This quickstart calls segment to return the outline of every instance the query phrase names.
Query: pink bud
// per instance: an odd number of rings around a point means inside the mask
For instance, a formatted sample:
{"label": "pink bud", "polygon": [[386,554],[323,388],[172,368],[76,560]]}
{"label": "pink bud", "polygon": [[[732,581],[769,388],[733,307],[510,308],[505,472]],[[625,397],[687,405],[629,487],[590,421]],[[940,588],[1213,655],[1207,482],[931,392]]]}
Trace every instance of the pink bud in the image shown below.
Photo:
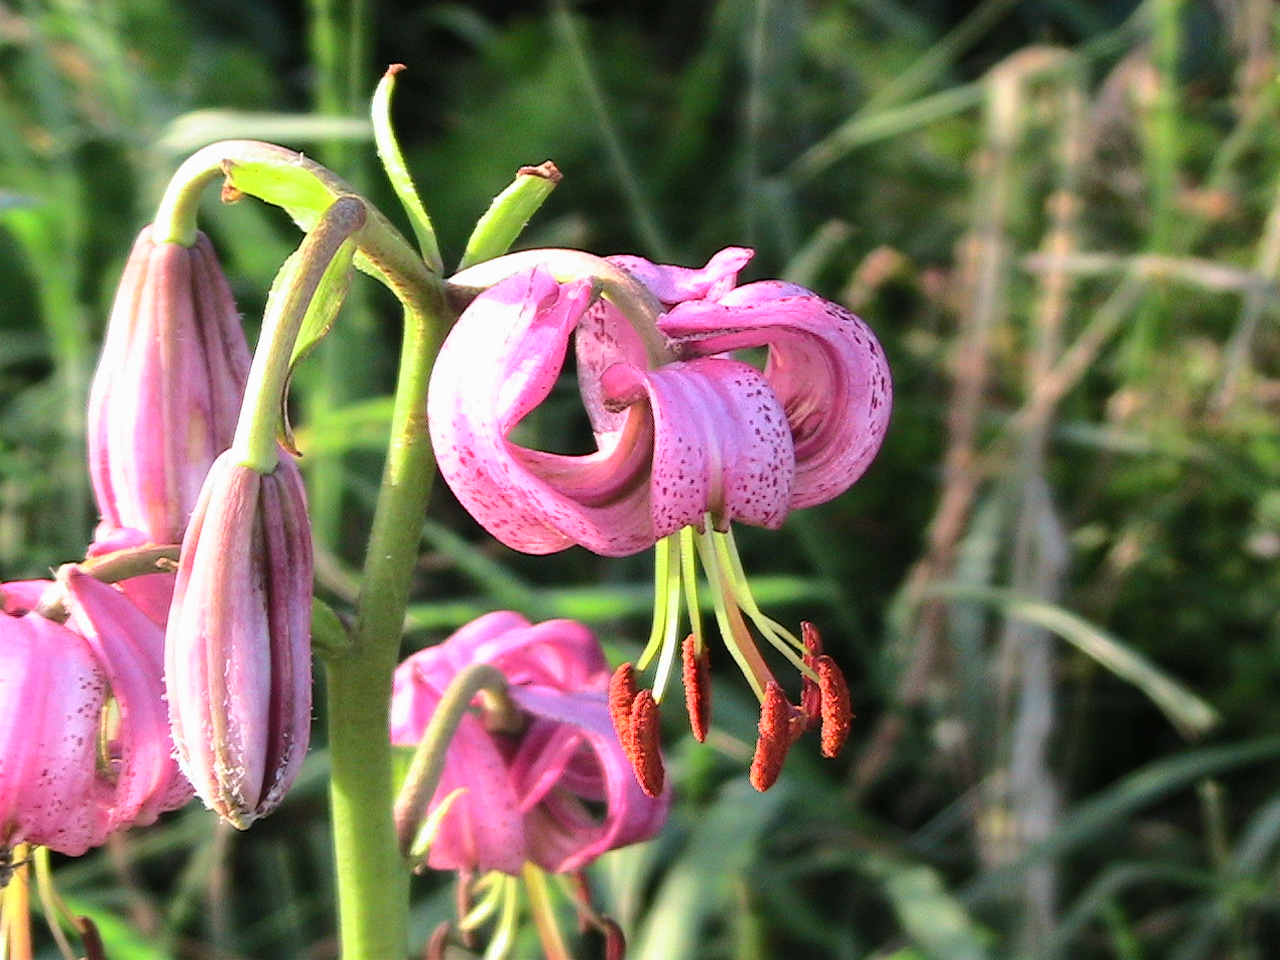
{"label": "pink bud", "polygon": [[102,354],[91,390],[88,414],[89,467],[105,533],[119,527],[134,527],[155,543],[178,543],[213,459],[231,444],[248,374],[250,355],[231,293],[208,238],[199,233],[194,247],[153,241],[150,226],[141,231],[127,263],[113,307]]}
{"label": "pink bud", "polygon": [[308,745],[311,701],[310,616],[313,559],[305,493],[296,463],[284,452],[274,472],[263,475],[223,454],[214,462],[194,511],[183,544],[165,645],[166,683],[170,723],[179,763],[204,803],[241,830],[276,807],[298,773]]}

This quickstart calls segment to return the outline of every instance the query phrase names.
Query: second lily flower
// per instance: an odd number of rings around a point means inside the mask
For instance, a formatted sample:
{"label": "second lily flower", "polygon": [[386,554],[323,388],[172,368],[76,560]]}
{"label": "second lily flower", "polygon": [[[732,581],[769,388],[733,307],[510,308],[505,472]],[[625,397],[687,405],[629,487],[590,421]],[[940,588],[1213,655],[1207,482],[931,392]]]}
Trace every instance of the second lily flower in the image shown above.
{"label": "second lily flower", "polygon": [[[515,549],[542,555],[577,543],[599,554],[621,557],[658,544],[658,591],[654,632],[640,666],[660,652],[654,695],[636,694],[629,677],[614,686],[620,734],[647,789],[660,790],[660,776],[645,772],[648,735],[656,714],[648,705],[662,697],[679,642],[680,602],[683,595],[693,635],[684,645],[686,690],[696,733],[706,733],[706,661],[693,573],[695,555],[708,573],[720,632],[764,707],[753,781],[761,790],[771,784],[791,739],[821,716],[825,741],[837,750],[848,724],[848,692],[811,628],[803,641],[761,613],[751,597],[729,531],[733,520],[777,529],[792,508],[823,503],[847,489],[872,461],[887,428],[892,394],[886,359],[873,334],[857,316],[801,287],[777,281],[734,286],[751,252],[730,247],[699,270],[659,265],[633,256],[598,262],[599,274],[582,270],[582,254],[558,263],[559,251],[542,251],[544,262],[528,267],[530,254],[518,255],[520,269],[478,295],[448,336],[433,374],[427,412],[441,473],[465,507],[494,536]],[[598,448],[592,455],[571,456],[530,449],[511,440],[519,423],[551,393],[574,341],[580,389]],[[743,616],[801,672],[810,709],[790,704],[756,646]],[[641,288],[641,297],[598,299],[601,278],[618,276]],[[728,355],[753,348],[768,348],[763,368]],[[482,266],[491,278],[499,260]]]}

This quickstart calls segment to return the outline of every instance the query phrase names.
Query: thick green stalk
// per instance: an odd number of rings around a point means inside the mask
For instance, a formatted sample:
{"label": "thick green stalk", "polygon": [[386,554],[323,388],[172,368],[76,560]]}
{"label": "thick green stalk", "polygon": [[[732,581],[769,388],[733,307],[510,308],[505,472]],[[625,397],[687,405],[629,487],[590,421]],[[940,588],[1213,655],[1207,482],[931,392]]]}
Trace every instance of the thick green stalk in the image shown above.
{"label": "thick green stalk", "polygon": [[403,620],[434,468],[426,418],[426,392],[430,371],[443,329],[446,308],[438,285],[421,290],[432,298],[420,309],[408,309],[390,446],[368,548],[351,656],[329,664],[328,703],[331,762],[331,800],[339,899],[342,955],[346,960],[399,960],[408,950],[408,872],[399,848],[393,815],[394,797],[389,726],[389,706],[393,671],[397,663]]}

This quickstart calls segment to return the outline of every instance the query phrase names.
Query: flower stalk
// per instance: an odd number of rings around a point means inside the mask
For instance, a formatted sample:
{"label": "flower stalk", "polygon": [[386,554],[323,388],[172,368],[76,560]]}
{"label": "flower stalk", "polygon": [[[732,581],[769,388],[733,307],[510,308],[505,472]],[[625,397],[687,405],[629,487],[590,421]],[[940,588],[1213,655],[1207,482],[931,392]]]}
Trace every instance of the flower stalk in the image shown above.
{"label": "flower stalk", "polygon": [[449,685],[417,747],[404,783],[395,804],[395,818],[401,851],[407,857],[411,856],[415,837],[438,787],[444,770],[448,747],[473,699],[484,690],[497,701],[497,712],[512,714],[515,709],[507,696],[507,680],[502,672],[489,664],[476,663],[461,671]]}
{"label": "flower stalk", "polygon": [[391,744],[387,735],[391,686],[434,466],[425,415],[427,387],[432,363],[451,318],[439,282],[432,282],[424,266],[420,274],[424,280],[406,302],[406,320],[389,449],[368,547],[350,655],[329,663],[327,689],[331,762],[330,789],[338,884],[342,956],[347,957],[400,957],[406,954],[408,941],[408,872],[402,858],[393,813],[395,801]]}
{"label": "flower stalk", "polygon": [[344,196],[336,199],[304,239],[293,262],[284,268],[281,275],[288,280],[278,294],[270,297],[264,317],[261,338],[251,366],[244,404],[232,447],[237,462],[263,474],[271,472],[278,462],[277,443],[282,406],[296,340],[326,272],[344,243],[365,225],[368,205],[356,197]]}

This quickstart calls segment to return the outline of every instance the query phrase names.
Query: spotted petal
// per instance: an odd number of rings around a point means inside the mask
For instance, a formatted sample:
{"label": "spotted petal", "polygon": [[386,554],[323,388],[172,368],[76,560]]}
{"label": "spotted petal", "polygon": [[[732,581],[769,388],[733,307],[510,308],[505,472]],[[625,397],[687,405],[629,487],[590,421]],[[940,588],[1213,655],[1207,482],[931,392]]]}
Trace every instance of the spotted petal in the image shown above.
{"label": "spotted petal", "polygon": [[736,288],[716,302],[694,301],[678,305],[658,322],[661,330],[677,344],[678,354],[691,357],[714,355],[747,348],[767,346],[770,354],[763,373],[783,405],[794,441],[796,473],[789,506],[799,508],[827,501],[847,489],[865,470],[877,452],[887,428],[891,404],[891,385],[887,362],[878,341],[861,320],[843,308],[791,283],[767,281]]}
{"label": "spotted petal", "polygon": [[583,282],[561,286],[541,267],[511,276],[479,296],[463,314],[442,347],[432,375],[427,407],[431,433],[441,474],[468,511],[494,536],[515,549],[537,554],[556,552],[577,542],[602,555],[624,555],[643,549],[653,542],[644,483],[648,457],[648,432],[638,416],[597,453],[586,456],[567,456],[526,449],[508,436],[522,418],[548,395],[561,370],[571,333],[592,299],[591,287]]}

